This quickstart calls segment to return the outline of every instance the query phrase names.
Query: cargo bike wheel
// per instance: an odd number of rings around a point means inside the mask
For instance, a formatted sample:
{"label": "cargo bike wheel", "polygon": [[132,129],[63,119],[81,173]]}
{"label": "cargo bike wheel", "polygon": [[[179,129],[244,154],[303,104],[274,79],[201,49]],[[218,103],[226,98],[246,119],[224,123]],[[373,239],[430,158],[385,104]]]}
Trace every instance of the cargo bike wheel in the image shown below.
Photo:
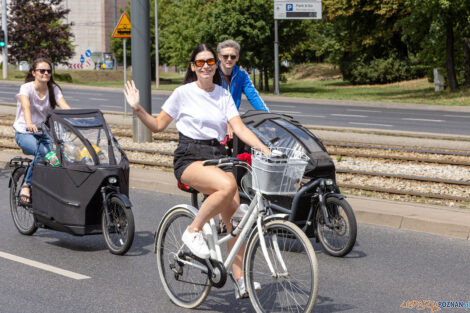
{"label": "cargo bike wheel", "polygon": [[14,223],[19,232],[24,235],[31,235],[35,233],[38,228],[36,224],[35,218],[32,212],[32,208],[30,208],[19,205],[18,199],[21,187],[24,181],[24,177],[26,173],[27,168],[22,167],[15,170],[12,176],[11,184],[10,189],[10,210],[12,217]]}
{"label": "cargo bike wheel", "polygon": [[108,202],[108,218],[106,215],[106,210],[103,209],[102,216],[102,229],[105,241],[111,253],[118,255],[123,255],[128,251],[132,244],[134,237],[134,233],[135,227],[133,214],[130,208],[126,207],[123,201],[116,196],[111,196]]}
{"label": "cargo bike wheel", "polygon": [[352,250],[355,244],[357,233],[357,223],[352,208],[346,200],[332,197],[326,198],[326,208],[331,226],[326,225],[321,208],[318,208],[316,216],[316,229],[317,237],[321,244],[328,254],[338,257],[344,256]]}

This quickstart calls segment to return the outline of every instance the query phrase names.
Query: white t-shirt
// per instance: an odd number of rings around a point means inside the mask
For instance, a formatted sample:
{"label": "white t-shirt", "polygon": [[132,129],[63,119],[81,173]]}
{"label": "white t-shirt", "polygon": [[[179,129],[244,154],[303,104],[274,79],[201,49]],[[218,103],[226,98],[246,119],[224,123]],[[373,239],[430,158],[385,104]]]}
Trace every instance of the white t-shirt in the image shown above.
{"label": "white t-shirt", "polygon": [[[16,95],[17,103],[16,118],[13,126],[15,130],[22,133],[27,132],[26,128],[26,124],[24,116],[24,112],[20,100],[20,95],[25,95],[29,98],[30,104],[31,119],[33,124],[35,124],[38,128],[46,120],[47,116],[52,110],[49,99],[49,92],[48,90],[43,98],[39,98],[34,88],[34,81],[21,85],[19,93]],[[63,96],[58,86],[54,85],[54,91],[56,102]]]}
{"label": "white t-shirt", "polygon": [[179,132],[190,138],[198,140],[217,139],[220,141],[224,139],[227,131],[227,123],[234,117],[239,115],[238,111],[231,95],[227,90],[216,84],[215,89],[211,92],[207,92],[197,86],[196,82],[192,82],[176,88],[169,98],[165,102],[162,109],[176,121],[176,126]]}

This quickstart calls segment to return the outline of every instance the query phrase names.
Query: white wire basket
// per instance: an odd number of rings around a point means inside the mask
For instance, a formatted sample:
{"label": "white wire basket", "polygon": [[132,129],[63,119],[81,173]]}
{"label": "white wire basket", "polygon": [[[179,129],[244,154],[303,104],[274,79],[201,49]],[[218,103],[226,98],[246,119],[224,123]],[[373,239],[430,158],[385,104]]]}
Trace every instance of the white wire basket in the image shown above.
{"label": "white wire basket", "polygon": [[271,155],[266,155],[256,148],[252,148],[252,188],[266,195],[284,195],[295,194],[299,188],[309,158],[304,152],[287,148],[276,147],[271,149]]}

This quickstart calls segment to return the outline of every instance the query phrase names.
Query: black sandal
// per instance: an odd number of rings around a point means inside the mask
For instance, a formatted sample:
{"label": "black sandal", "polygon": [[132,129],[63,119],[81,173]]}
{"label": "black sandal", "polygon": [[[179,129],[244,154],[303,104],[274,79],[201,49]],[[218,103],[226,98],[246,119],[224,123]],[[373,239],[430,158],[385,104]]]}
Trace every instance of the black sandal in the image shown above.
{"label": "black sandal", "polygon": [[[30,186],[28,185],[24,185],[22,186],[21,186],[19,195],[18,196],[18,204],[21,206],[27,207],[31,206],[31,197],[29,194],[29,196],[25,194],[21,194],[21,191],[24,189],[29,188],[30,190]],[[30,191],[31,193],[31,190]]]}

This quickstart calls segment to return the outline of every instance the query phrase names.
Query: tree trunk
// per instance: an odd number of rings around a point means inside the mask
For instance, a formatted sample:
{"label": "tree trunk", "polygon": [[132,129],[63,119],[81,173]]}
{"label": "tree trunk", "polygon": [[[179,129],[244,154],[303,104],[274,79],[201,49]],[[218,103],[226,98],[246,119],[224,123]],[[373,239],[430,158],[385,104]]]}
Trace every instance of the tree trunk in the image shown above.
{"label": "tree trunk", "polygon": [[264,82],[265,89],[264,90],[265,92],[269,92],[269,77],[267,69],[265,69]]}
{"label": "tree trunk", "polygon": [[470,87],[470,38],[463,38],[463,44],[464,64],[464,73],[465,81],[464,83],[465,87]]}
{"label": "tree trunk", "polygon": [[258,89],[259,91],[263,91],[264,90],[263,87],[263,70],[260,69],[259,72],[259,85]]}
{"label": "tree trunk", "polygon": [[458,89],[458,85],[456,77],[455,69],[454,46],[453,23],[447,20],[446,27],[446,66],[449,85],[451,91]]}

